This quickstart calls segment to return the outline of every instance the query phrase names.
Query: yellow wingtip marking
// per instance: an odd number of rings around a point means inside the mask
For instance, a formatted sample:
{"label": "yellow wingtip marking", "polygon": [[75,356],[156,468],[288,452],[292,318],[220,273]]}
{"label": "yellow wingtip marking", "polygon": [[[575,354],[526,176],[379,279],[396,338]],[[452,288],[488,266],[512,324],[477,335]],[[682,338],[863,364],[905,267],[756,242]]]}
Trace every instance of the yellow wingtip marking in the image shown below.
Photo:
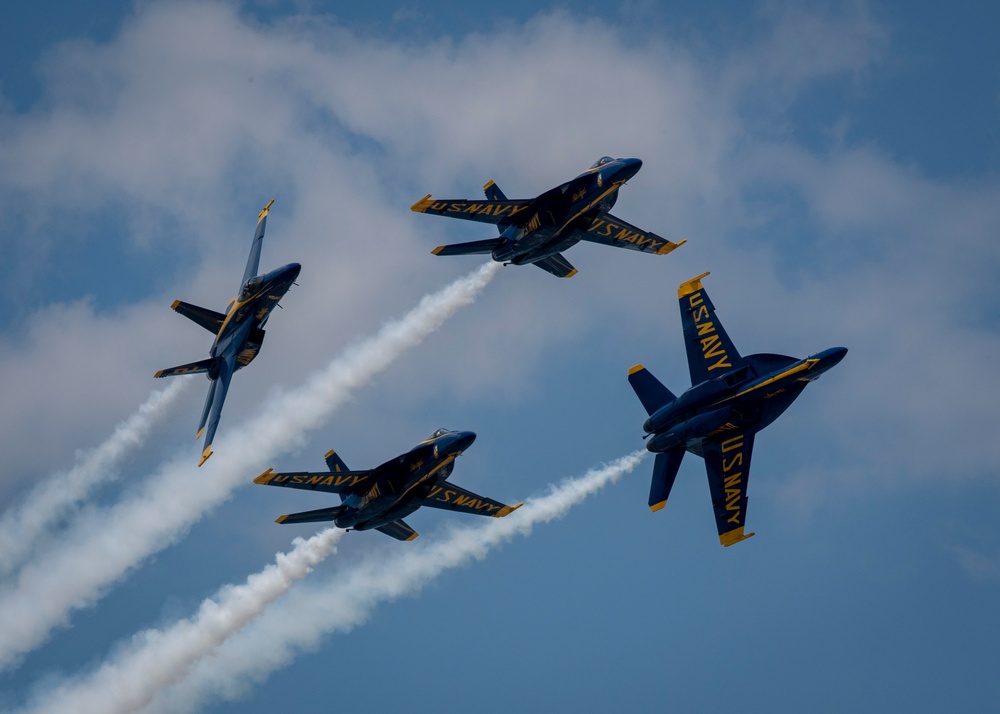
{"label": "yellow wingtip marking", "polygon": [[205,448],[202,454],[201,459],[198,465],[200,467],[212,456],[213,452],[210,445]]}
{"label": "yellow wingtip marking", "polygon": [[650,507],[651,512],[656,512],[663,509],[668,501],[665,500],[652,505]]}
{"label": "yellow wingtip marking", "polygon": [[286,515],[279,516],[276,520],[275,518],[275,523],[280,523],[278,524],[284,523],[284,522],[288,517],[287,513]]}
{"label": "yellow wingtip marking", "polygon": [[482,187],[484,191],[488,190],[491,186],[495,185],[495,181],[491,179]]}
{"label": "yellow wingtip marking", "polygon": [[426,212],[426,209],[430,206],[432,202],[430,200],[432,194],[428,194],[417,202],[411,206],[411,211],[418,212]]}
{"label": "yellow wingtip marking", "polygon": [[261,210],[258,216],[258,222],[259,222],[268,215],[269,210],[275,201],[274,199],[271,199],[267,205]]}
{"label": "yellow wingtip marking", "polygon": [[497,518],[501,518],[506,516],[520,508],[523,504],[523,501],[513,506],[505,506],[494,516]]}
{"label": "yellow wingtip marking", "polygon": [[202,436],[204,432],[205,428],[206,427],[202,427],[197,433],[196,436],[196,440],[199,440]]}
{"label": "yellow wingtip marking", "polygon": [[631,375],[637,372],[645,369],[644,364],[638,363],[629,369],[628,373],[631,377]]}
{"label": "yellow wingtip marking", "polygon": [[410,541],[411,541],[415,539],[419,536],[419,533],[414,532],[414,533],[405,540]]}
{"label": "yellow wingtip marking", "polygon": [[574,276],[578,273],[578,269],[574,269],[563,277],[568,278],[570,278]]}
{"label": "yellow wingtip marking", "polygon": [[331,449],[324,455],[324,459],[328,459],[331,456],[336,453],[335,449]]}
{"label": "yellow wingtip marking", "polygon": [[253,483],[261,485],[267,485],[272,478],[276,475],[271,467],[264,472],[254,479]]}
{"label": "yellow wingtip marking", "polygon": [[442,252],[446,246],[442,245],[437,247],[431,251],[433,253],[432,254],[436,255],[440,254],[441,250]]}
{"label": "yellow wingtip marking", "polygon": [[680,242],[674,243],[667,241],[663,247],[656,251],[656,255],[665,255],[671,252],[687,242],[687,239],[682,239]]}
{"label": "yellow wingtip marking", "polygon": [[181,301],[179,299],[174,301],[171,305],[171,309],[176,310],[179,305],[180,305]]}
{"label": "yellow wingtip marking", "polygon": [[154,374],[154,378],[162,378],[164,375],[165,370],[159,370]]}
{"label": "yellow wingtip marking", "polygon": [[754,536],[755,532],[744,534],[744,527],[741,527],[720,535],[720,542],[724,547],[728,547],[734,544]]}
{"label": "yellow wingtip marking", "polygon": [[706,272],[694,278],[681,284],[678,289],[678,298],[682,298],[697,291],[702,289],[701,279],[711,274],[710,272]]}

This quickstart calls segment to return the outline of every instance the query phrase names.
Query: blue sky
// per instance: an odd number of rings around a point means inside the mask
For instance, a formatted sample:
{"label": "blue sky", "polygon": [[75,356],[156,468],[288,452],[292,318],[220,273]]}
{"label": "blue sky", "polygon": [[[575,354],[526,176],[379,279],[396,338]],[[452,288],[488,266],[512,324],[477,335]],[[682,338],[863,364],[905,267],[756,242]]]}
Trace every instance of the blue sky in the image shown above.
{"label": "blue sky", "polygon": [[[332,446],[355,468],[375,466],[443,426],[479,432],[452,478],[465,487],[513,503],[640,447],[643,413],[624,376],[640,360],[676,392],[688,386],[676,299],[677,284],[710,269],[705,285],[739,350],[803,356],[839,344],[851,353],[756,440],[747,524],[758,536],[727,550],[718,545],[703,467],[687,459],[666,510],[647,511],[649,461],[560,518],[373,610],[363,624],[325,636],[261,680],[216,687],[196,708],[212,712],[371,707],[429,711],[665,709],[793,711],[995,709],[1000,703],[997,597],[1000,586],[1000,505],[995,454],[1000,249],[1000,56],[994,37],[1000,12],[990,3],[716,4],[509,4],[451,12],[445,4],[105,3],[80,10],[53,3],[14,9],[0,31],[0,198],[7,312],[0,322],[1,498],[13,508],[32,486],[70,468],[148,398],[156,369],[205,356],[207,336],[168,310],[175,298],[220,310],[237,288],[257,211],[273,197],[261,268],[301,261],[303,274],[271,323],[263,354],[234,380],[219,434],[236,434],[338,354],[481,263],[478,258],[434,258],[436,244],[488,237],[487,227],[412,214],[408,207],[423,195],[473,197],[492,178],[511,196],[531,196],[574,176],[602,155],[641,157],[645,166],[622,192],[615,214],[686,245],[665,259],[581,244],[567,256],[581,272],[563,282],[532,268],[504,268],[477,300],[359,389],[316,428],[246,474],[246,483],[266,468],[317,470]],[[273,525],[279,513],[322,507],[317,498],[241,487],[105,586],[0,677],[0,709],[33,708],[55,684],[86,677],[147,627],[168,628],[227,583],[240,583],[315,529]],[[109,482],[32,547],[41,568],[78,533],[145,489],[175,458],[197,463],[195,427],[207,382],[187,388]],[[332,555],[227,647],[275,648],[274,622],[314,616],[361,566],[444,540],[461,516],[420,511],[409,520],[422,537],[406,545],[369,533],[346,535]],[[9,574],[0,581],[0,598],[19,587]],[[168,689],[153,712],[172,707]]]}

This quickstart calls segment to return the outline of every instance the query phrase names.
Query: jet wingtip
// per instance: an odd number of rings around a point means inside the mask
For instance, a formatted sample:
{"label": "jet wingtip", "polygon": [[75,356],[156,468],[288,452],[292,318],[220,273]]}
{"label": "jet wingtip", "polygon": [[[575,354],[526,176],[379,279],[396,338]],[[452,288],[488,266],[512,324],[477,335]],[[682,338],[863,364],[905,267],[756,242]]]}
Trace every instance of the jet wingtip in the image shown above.
{"label": "jet wingtip", "polygon": [[707,271],[698,276],[681,284],[678,289],[678,298],[682,298],[697,291],[702,289],[701,280],[711,273]]}
{"label": "jet wingtip", "polygon": [[178,298],[171,305],[171,309],[176,311],[181,302]]}
{"label": "jet wingtip", "polygon": [[159,370],[154,374],[154,378],[161,378],[163,377],[166,370]]}
{"label": "jet wingtip", "polygon": [[650,508],[651,512],[656,512],[663,509],[668,501],[664,500],[654,504],[650,504]]}
{"label": "jet wingtip", "polygon": [[676,243],[673,243],[669,241],[666,241],[665,245],[655,252],[660,255],[665,255],[671,252],[687,242],[687,239],[685,238]]}
{"label": "jet wingtip", "polygon": [[578,270],[574,268],[573,270],[572,270],[563,277],[567,278],[571,278],[577,274]]}
{"label": "jet wingtip", "polygon": [[262,220],[268,215],[270,207],[272,206],[276,199],[271,199],[267,204],[260,212],[258,216],[258,223]]}
{"label": "jet wingtip", "polygon": [[513,506],[505,506],[499,511],[497,513],[495,517],[500,518],[505,517],[511,513],[519,509],[523,504],[523,502],[519,502],[519,503]]}
{"label": "jet wingtip", "polygon": [[431,203],[430,199],[432,194],[428,194],[417,202],[411,206],[411,211],[418,212],[425,212]]}
{"label": "jet wingtip", "polygon": [[416,539],[419,535],[419,533],[415,532],[413,532],[406,540],[407,542]]}
{"label": "jet wingtip", "polygon": [[629,376],[634,374],[645,369],[644,365],[642,363],[638,363],[631,367],[628,371]]}
{"label": "jet wingtip", "polygon": [[724,547],[728,547],[742,541],[755,536],[755,531],[745,535],[743,526],[736,529],[720,535],[720,542]]}
{"label": "jet wingtip", "polygon": [[441,245],[432,250],[431,253],[435,255],[439,255],[445,248],[446,247],[445,245]]}
{"label": "jet wingtip", "polygon": [[285,522],[285,521],[288,517],[288,514],[280,516],[276,519],[275,518],[275,523],[281,524]]}
{"label": "jet wingtip", "polygon": [[253,483],[261,485],[267,485],[274,476],[275,475],[272,468],[269,468],[254,479]]}

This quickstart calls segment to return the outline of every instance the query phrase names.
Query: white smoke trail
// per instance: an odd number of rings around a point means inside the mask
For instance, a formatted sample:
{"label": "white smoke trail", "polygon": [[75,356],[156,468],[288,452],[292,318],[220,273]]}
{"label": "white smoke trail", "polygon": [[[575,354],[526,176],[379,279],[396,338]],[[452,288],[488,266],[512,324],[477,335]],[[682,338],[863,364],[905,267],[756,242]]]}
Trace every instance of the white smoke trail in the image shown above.
{"label": "white smoke trail", "polygon": [[548,522],[563,515],[573,506],[634,468],[647,454],[645,450],[635,452],[575,479],[565,481],[545,495],[528,500],[522,508],[503,519],[492,519],[486,525],[456,528],[446,539],[414,549],[399,549],[395,557],[368,561],[351,571],[339,573],[324,586],[300,586],[276,603],[253,623],[195,666],[188,677],[175,686],[159,693],[147,711],[158,713],[172,713],[192,711],[217,698],[236,699],[250,686],[265,679],[272,672],[291,663],[300,650],[315,647],[322,637],[330,632],[346,631],[364,623],[378,603],[416,592],[442,572],[485,557],[492,548],[520,534],[528,535],[536,524]]}
{"label": "white smoke trail", "polygon": [[469,304],[501,267],[493,261],[422,300],[418,306],[399,320],[384,325],[376,335],[347,350],[298,388],[273,398],[259,409],[256,417],[223,433],[218,442],[218,452],[199,470],[191,453],[163,465],[138,491],[112,507],[80,518],[45,556],[26,563],[15,584],[0,588],[0,668],[8,668],[17,663],[22,655],[45,641],[54,627],[66,622],[71,611],[93,604],[109,586],[149,556],[176,541],[206,513],[228,497],[235,487],[248,483],[271,458],[301,443],[305,431],[315,429],[353,392],[409,348],[421,342],[458,309]]}
{"label": "white smoke trail", "polygon": [[96,487],[117,478],[116,466],[130,451],[142,445],[154,425],[190,382],[191,377],[179,377],[164,389],[153,392],[134,414],[117,425],[113,434],[106,441],[78,458],[78,462],[68,471],[57,474],[43,481],[27,494],[23,502],[0,516],[0,574],[8,574],[23,563],[46,531],[70,512],[72,508],[87,498]]}
{"label": "white smoke trail", "polygon": [[85,679],[67,682],[46,691],[43,701],[38,702],[32,710],[35,714],[74,712],[78,714],[111,714],[137,711],[149,703],[157,692],[179,681],[199,661],[248,624],[332,552],[345,531],[330,527],[307,540],[296,538],[292,552],[278,554],[275,561],[260,572],[249,576],[245,584],[224,586],[214,597],[204,600],[194,618],[179,621],[167,629],[145,631],[134,636],[130,644]]}

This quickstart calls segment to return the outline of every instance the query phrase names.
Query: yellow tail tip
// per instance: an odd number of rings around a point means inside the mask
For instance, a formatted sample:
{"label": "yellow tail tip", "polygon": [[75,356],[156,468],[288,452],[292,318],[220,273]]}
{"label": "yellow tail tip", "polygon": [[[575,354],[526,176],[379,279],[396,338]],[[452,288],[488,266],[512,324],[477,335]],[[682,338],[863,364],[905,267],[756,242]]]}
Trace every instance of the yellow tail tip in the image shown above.
{"label": "yellow tail tip", "polygon": [[411,206],[411,211],[418,212],[425,212],[432,202],[430,200],[432,194],[428,194],[417,202]]}
{"label": "yellow tail tip", "polygon": [[275,475],[272,468],[269,468],[254,479],[253,483],[263,485],[267,485],[274,475]]}
{"label": "yellow tail tip", "polygon": [[258,216],[258,222],[268,215],[269,210],[275,201],[273,198],[268,203],[260,212]]}
{"label": "yellow tail tip", "polygon": [[678,289],[678,298],[682,298],[697,291],[702,289],[701,279],[709,275],[711,272],[705,272],[698,276],[681,284]]}
{"label": "yellow tail tip", "polygon": [[497,513],[495,517],[500,518],[504,517],[515,511],[523,505],[523,501],[513,506],[505,506],[499,511]]}
{"label": "yellow tail tip", "polygon": [[433,253],[432,254],[436,255],[440,254],[441,250],[442,252],[446,246],[442,245],[437,247],[431,251]]}
{"label": "yellow tail tip", "polygon": [[628,374],[631,375],[637,372],[645,369],[644,364],[638,363],[629,369]]}
{"label": "yellow tail tip", "polygon": [[276,520],[275,518],[275,523],[280,523],[278,524],[284,523],[284,522],[288,517],[287,513],[286,515],[279,516]]}
{"label": "yellow tail tip", "polygon": [[650,505],[651,512],[656,512],[663,509],[668,501],[664,500],[655,504]]}
{"label": "yellow tail tip", "polygon": [[570,278],[574,276],[578,273],[578,269],[574,269],[570,272],[568,273],[563,277],[567,278]]}
{"label": "yellow tail tip", "polygon": [[410,541],[411,541],[415,539],[419,536],[419,533],[414,532],[414,533],[405,540]]}

